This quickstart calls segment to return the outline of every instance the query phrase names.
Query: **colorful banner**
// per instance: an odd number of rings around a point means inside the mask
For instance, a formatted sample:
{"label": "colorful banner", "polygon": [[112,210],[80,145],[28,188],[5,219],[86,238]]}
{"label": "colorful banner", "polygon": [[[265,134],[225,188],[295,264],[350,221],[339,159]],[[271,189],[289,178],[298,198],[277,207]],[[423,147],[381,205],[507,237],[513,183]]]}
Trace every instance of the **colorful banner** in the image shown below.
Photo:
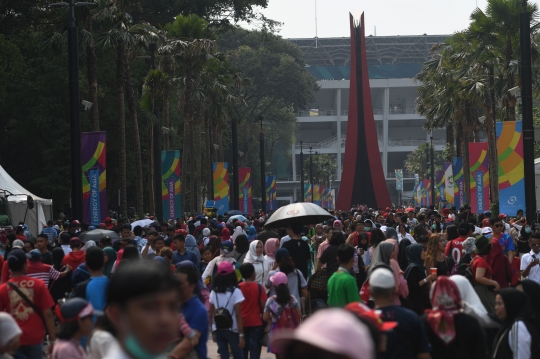
{"label": "colorful banner", "polygon": [[319,206],[321,205],[320,201],[320,197],[319,186],[318,184],[314,184],[313,187],[313,203],[319,205]]}
{"label": "colorful banner", "polygon": [[498,162],[499,210],[500,213],[513,214],[519,209],[525,210],[524,166],[523,153],[523,145],[522,122],[506,121],[508,122],[497,122],[496,127]]}
{"label": "colorful banner", "polygon": [[277,208],[277,201],[276,188],[277,176],[273,175],[270,175],[265,177],[266,183],[266,211],[268,212],[272,212],[276,210]]}
{"label": "colorful banner", "polygon": [[329,209],[335,209],[335,189],[330,189],[329,207]]}
{"label": "colorful banner", "polygon": [[395,170],[396,184],[396,190],[399,191],[403,191],[403,170],[401,169],[397,169]]}
{"label": "colorful banner", "polygon": [[425,206],[424,197],[424,182],[423,180],[419,182],[417,191],[418,193],[418,198],[419,206],[423,207]]}
{"label": "colorful banner", "polygon": [[81,220],[93,226],[99,226],[104,218],[108,216],[107,209],[106,182],[106,132],[84,132],[81,134],[82,146],[82,175],[83,209],[83,218]]}
{"label": "colorful banner", "polygon": [[326,192],[326,188],[323,186],[319,186],[320,205],[322,208],[326,208],[326,200],[325,196]]}
{"label": "colorful banner", "polygon": [[226,213],[229,209],[229,196],[228,173],[228,162],[214,162],[213,165],[214,196],[215,205],[217,210],[217,215],[222,215]]}
{"label": "colorful banner", "polygon": [[161,154],[162,180],[162,204],[164,221],[165,220],[180,218],[182,217],[181,205],[180,160],[180,150],[172,150],[170,151],[162,151]]}
{"label": "colorful banner", "polygon": [[239,199],[240,211],[245,214],[249,214],[253,213],[252,202],[252,189],[251,172],[251,168],[241,167],[238,169],[239,185]]}
{"label": "colorful banner", "polygon": [[422,182],[424,182],[424,192],[423,190],[424,200],[425,206],[427,207],[431,205],[431,181],[426,179]]}
{"label": "colorful banner", "polygon": [[312,185],[309,183],[304,183],[304,196],[305,202],[312,202]]}
{"label": "colorful banner", "polygon": [[444,162],[444,187],[445,187],[444,191],[445,191],[444,195],[445,199],[448,204],[453,204],[454,200],[454,179],[452,169],[452,163],[448,162]]}
{"label": "colorful banner", "polygon": [[415,206],[419,206],[421,205],[420,203],[419,186],[419,176],[418,174],[414,174],[415,182],[413,192],[413,198]]}
{"label": "colorful banner", "polygon": [[488,160],[488,142],[475,142],[469,143],[470,179],[470,189],[471,211],[473,213],[482,213],[489,210],[489,183]]}
{"label": "colorful banner", "polygon": [[445,172],[441,170],[442,171],[436,171],[435,176],[435,181],[436,185],[434,189],[436,190],[436,197],[437,205],[438,205],[442,202],[446,202],[445,196],[445,192],[444,177]]}
{"label": "colorful banner", "polygon": [[452,162],[454,187],[454,206],[458,209],[464,205],[466,200],[465,191],[465,185],[463,171],[463,162],[461,157],[454,157]]}
{"label": "colorful banner", "polygon": [[330,209],[332,207],[331,198],[332,194],[332,189],[330,188],[326,188],[325,193],[326,203],[326,207],[324,208]]}

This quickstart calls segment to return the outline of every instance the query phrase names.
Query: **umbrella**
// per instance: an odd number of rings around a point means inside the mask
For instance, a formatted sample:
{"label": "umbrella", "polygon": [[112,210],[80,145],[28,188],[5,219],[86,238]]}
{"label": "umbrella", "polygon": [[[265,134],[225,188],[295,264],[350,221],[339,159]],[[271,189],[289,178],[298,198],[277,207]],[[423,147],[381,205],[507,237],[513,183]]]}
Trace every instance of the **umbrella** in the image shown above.
{"label": "umbrella", "polygon": [[243,215],[243,213],[241,211],[237,210],[231,210],[227,212],[228,216],[239,215]]}
{"label": "umbrella", "polygon": [[131,223],[131,225],[132,231],[136,226],[140,226],[143,228],[147,225],[151,225],[154,221],[155,220],[147,219],[143,219]]}
{"label": "umbrella", "polygon": [[247,218],[245,216],[241,215],[235,215],[231,217],[230,217],[227,222],[228,223],[232,222],[235,219],[239,220],[243,222],[246,221]]}
{"label": "umbrella", "polygon": [[299,224],[303,225],[320,223],[328,219],[335,219],[332,215],[316,204],[305,202],[297,203],[287,205],[276,210],[266,222],[265,225],[276,228],[277,227],[288,227],[295,224]]}
{"label": "umbrella", "polygon": [[101,238],[105,236],[109,236],[113,241],[120,238],[118,234],[115,232],[110,230],[94,229],[95,230],[91,230],[84,233],[80,236],[81,241],[86,242],[90,240],[95,241],[97,244]]}

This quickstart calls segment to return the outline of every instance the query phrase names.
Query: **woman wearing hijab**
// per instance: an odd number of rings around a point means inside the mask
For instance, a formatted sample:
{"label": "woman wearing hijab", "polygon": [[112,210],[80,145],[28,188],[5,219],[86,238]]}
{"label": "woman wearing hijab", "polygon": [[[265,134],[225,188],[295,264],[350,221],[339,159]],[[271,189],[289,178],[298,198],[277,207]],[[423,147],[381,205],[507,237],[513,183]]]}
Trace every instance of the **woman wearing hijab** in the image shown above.
{"label": "woman wearing hijab", "polygon": [[221,238],[220,236],[221,242],[232,240],[231,239],[230,230],[226,227],[221,230]]}
{"label": "woman wearing hijab", "polygon": [[534,303],[533,307],[534,313],[534,323],[536,327],[538,333],[540,333],[540,306],[537,304],[540,303],[540,284],[534,281],[529,279],[525,279],[517,284],[516,289],[525,292],[528,296],[530,300],[530,303]]}
{"label": "woman wearing hijab", "polygon": [[485,258],[492,269],[492,279],[499,283],[500,288],[505,288],[509,287],[513,274],[509,260],[507,256],[503,254],[503,251],[498,240],[492,237],[491,242],[491,249],[490,254]]}
{"label": "woman wearing hijab", "polygon": [[412,244],[409,239],[403,239],[403,240],[399,242],[398,249],[399,247],[398,258],[398,263],[401,270],[403,271],[406,269],[408,265],[408,261],[406,255],[406,248]]}
{"label": "woman wearing hijab", "polygon": [[491,241],[483,235],[476,238],[475,243],[476,248],[475,251],[476,255],[471,264],[471,271],[473,275],[474,288],[484,306],[489,313],[494,313],[495,309],[495,296],[493,291],[493,287],[497,292],[500,288],[498,282],[492,279],[492,269],[486,259],[486,257],[491,253]]}
{"label": "woman wearing hijab", "polygon": [[432,275],[426,276],[426,269],[424,265],[424,255],[423,246],[420,244],[413,244],[406,248],[406,252],[409,264],[405,271],[404,276],[407,281],[409,292],[408,300],[410,301],[411,309],[421,316],[425,309],[430,308],[429,299],[429,287],[432,281],[436,279],[436,275]]}
{"label": "woman wearing hijab", "polygon": [[387,239],[393,239],[398,240],[398,235],[396,231],[393,227],[388,227],[385,234]]}
{"label": "woman wearing hijab", "polygon": [[274,269],[275,257],[275,253],[280,247],[280,243],[278,238],[269,238],[266,242],[264,246],[265,258],[266,259],[270,262],[271,268]]}
{"label": "woman wearing hijab", "polygon": [[269,260],[264,257],[263,252],[263,244],[260,240],[255,240],[250,243],[249,250],[245,258],[243,263],[250,263],[254,266],[255,272],[255,282],[256,282],[264,286],[268,278],[268,275],[272,267]]}
{"label": "woman wearing hijab", "polygon": [[503,321],[503,325],[495,337],[492,354],[492,358],[497,359],[505,359],[510,358],[523,359],[540,358],[539,336],[535,326],[528,319],[534,316],[529,298],[525,293],[512,288],[506,288],[501,290],[496,296],[495,301],[495,312],[498,318]]}
{"label": "woman wearing hijab", "polygon": [[432,347],[430,354],[432,359],[447,358],[474,359],[487,358],[487,348],[484,333],[477,320],[471,316],[462,312],[462,300],[457,285],[446,276],[441,276],[436,281],[433,286],[431,293],[431,302],[433,309],[421,317],[429,341]]}
{"label": "woman wearing hijab", "polygon": [[392,256],[390,260],[390,265],[392,269],[396,283],[396,295],[394,303],[396,305],[401,305],[401,301],[400,298],[407,298],[409,294],[408,284],[404,277],[403,272],[400,267],[398,262],[399,252],[399,247],[397,241],[394,239],[388,239],[384,242],[392,243],[394,246]]}
{"label": "woman wearing hijab", "polygon": [[92,240],[88,240],[90,241],[87,241],[82,249],[85,253],[87,249],[93,247],[93,246],[97,246],[95,242]]}
{"label": "woman wearing hijab", "polygon": [[459,275],[452,275],[449,279],[455,283],[458,288],[462,302],[462,311],[467,314],[475,317],[478,321],[481,327],[486,328],[498,328],[500,325],[490,318],[486,309],[479,298],[469,280],[463,276]]}
{"label": "woman wearing hijab", "polygon": [[248,232],[247,237],[250,242],[256,239],[257,237],[257,233],[256,229],[253,225],[249,227],[249,231]]}
{"label": "woman wearing hijab", "polygon": [[234,245],[235,243],[235,253],[234,257],[238,263],[243,263],[247,254],[249,251],[249,244],[250,244],[246,235],[242,234],[240,234],[235,240]]}

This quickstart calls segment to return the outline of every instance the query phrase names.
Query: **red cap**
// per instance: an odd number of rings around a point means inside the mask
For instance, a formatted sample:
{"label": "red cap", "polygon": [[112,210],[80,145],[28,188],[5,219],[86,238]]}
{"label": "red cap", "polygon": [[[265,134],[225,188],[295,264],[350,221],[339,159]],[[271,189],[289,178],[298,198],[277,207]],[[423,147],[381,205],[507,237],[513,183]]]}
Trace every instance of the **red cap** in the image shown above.
{"label": "red cap", "polygon": [[487,218],[486,218],[482,220],[482,228],[487,227],[491,226],[490,225],[490,220]]}
{"label": "red cap", "polygon": [[175,229],[175,234],[181,234],[185,236],[188,234],[186,230],[184,229],[177,229],[176,231]]}
{"label": "red cap", "polygon": [[154,216],[150,216],[149,219],[154,220],[155,217]]}
{"label": "red cap", "polygon": [[80,224],[81,223],[77,220],[73,220],[72,223],[76,224]]}
{"label": "red cap", "polygon": [[507,215],[503,213],[499,214],[498,218],[501,219],[503,219],[507,217]]}
{"label": "red cap", "polygon": [[390,330],[395,328],[399,324],[395,321],[383,321],[380,317],[380,311],[376,311],[372,310],[368,307],[360,302],[354,302],[346,305],[344,309],[356,315],[369,321],[376,326],[379,331],[382,332]]}
{"label": "red cap", "polygon": [[110,217],[106,217],[104,220],[104,222],[112,222],[112,219]]}
{"label": "red cap", "polygon": [[239,220],[236,222],[235,223],[235,227],[238,226],[244,227],[244,222],[243,222]]}

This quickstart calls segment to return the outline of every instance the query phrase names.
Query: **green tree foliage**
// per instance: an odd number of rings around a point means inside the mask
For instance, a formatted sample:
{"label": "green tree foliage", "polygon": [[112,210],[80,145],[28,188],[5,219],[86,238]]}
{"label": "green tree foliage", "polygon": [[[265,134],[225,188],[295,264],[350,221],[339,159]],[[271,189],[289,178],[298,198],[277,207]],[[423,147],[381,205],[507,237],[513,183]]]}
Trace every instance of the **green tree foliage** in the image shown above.
{"label": "green tree foliage", "polygon": [[[415,150],[408,155],[404,165],[406,171],[410,173],[418,174],[420,177],[420,179],[430,179],[431,169],[430,156],[430,144],[426,143],[421,145]],[[434,172],[438,171],[443,170],[443,153],[441,152],[434,151]]]}
{"label": "green tree foliage", "polygon": [[[332,181],[335,177],[335,175],[337,168],[336,157],[328,154],[312,154],[312,164],[313,184],[318,184],[323,186],[330,187]],[[310,179],[310,166],[309,153],[304,161],[304,178],[308,183]]]}

